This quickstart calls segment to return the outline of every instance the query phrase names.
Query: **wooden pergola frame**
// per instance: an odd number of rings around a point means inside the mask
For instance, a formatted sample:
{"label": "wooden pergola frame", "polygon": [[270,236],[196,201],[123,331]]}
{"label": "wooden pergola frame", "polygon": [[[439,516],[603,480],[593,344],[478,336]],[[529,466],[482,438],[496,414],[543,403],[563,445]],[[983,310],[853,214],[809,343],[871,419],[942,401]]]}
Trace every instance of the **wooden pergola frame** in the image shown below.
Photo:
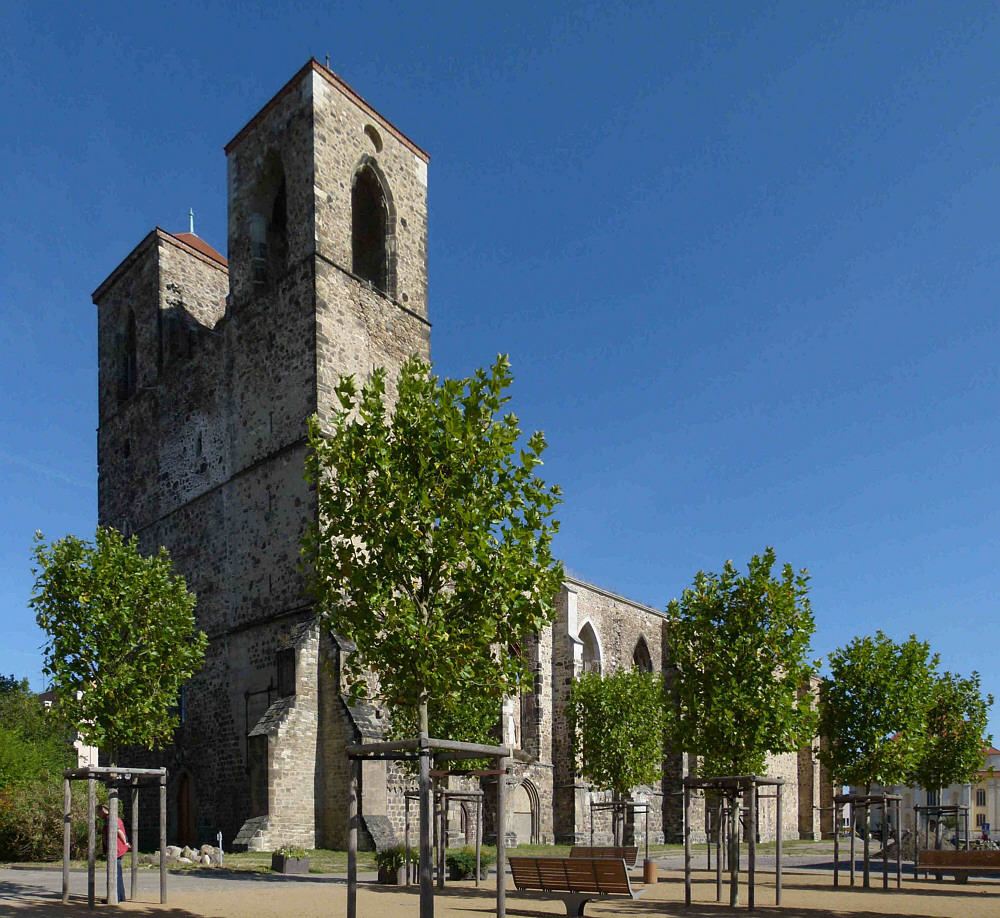
{"label": "wooden pergola frame", "polygon": [[166,876],[166,788],[167,772],[165,768],[152,769],[86,766],[78,769],[68,769],[63,772],[64,784],[63,852],[62,873],[62,903],[69,904],[69,870],[71,841],[72,803],[71,781],[85,779],[88,783],[88,906],[94,907],[96,891],[96,831],[95,827],[96,807],[96,781],[100,780],[108,785],[109,797],[107,879],[108,904],[117,906],[117,857],[111,857],[111,826],[118,826],[119,785],[130,788],[132,853],[131,864],[131,896],[134,900],[138,876],[138,862],[137,839],[139,818],[138,791],[141,783],[159,785],[159,842],[160,904],[167,903]]}
{"label": "wooden pergola frame", "polygon": [[[594,848],[594,810],[612,810],[612,820],[617,819],[617,811],[622,810],[622,820],[623,836],[622,841],[624,844],[624,814],[631,809],[634,815],[640,813],[644,814],[645,820],[645,840],[644,859],[649,861],[649,801],[614,800],[612,801],[590,802],[590,846]],[[615,828],[613,823],[613,838],[615,835]]]}
{"label": "wooden pergola frame", "polygon": [[[506,918],[505,903],[505,840],[506,780],[515,752],[506,746],[491,746],[422,736],[418,738],[347,746],[346,753],[349,761],[348,824],[348,879],[347,918],[357,918],[357,848],[360,817],[360,780],[362,763],[367,760],[419,761],[419,835],[421,852],[419,874],[420,917],[427,918],[433,914],[432,812],[431,758],[450,761],[488,758],[494,761],[496,768],[490,771],[497,776],[496,804],[497,808],[497,918]],[[534,761],[524,754],[516,756],[527,761]]]}
{"label": "wooden pergola frame", "polygon": [[[440,803],[437,826],[438,850],[438,888],[444,888],[445,858],[445,850],[447,846],[448,820],[447,808],[450,800],[475,800],[476,810],[476,833],[475,837],[476,865],[475,882],[477,889],[480,885],[484,793],[482,789],[471,791],[448,790],[443,788],[435,788],[433,792],[434,799]],[[404,796],[404,860],[406,885],[410,885],[410,867],[411,863],[409,838],[410,818],[410,800],[419,799],[419,791],[405,791]],[[431,770],[431,777],[441,777],[451,773]],[[482,777],[496,772],[477,771],[471,774]]]}
{"label": "wooden pergola frame", "polygon": [[[914,830],[915,852],[913,873],[915,881],[918,877],[920,848],[919,844],[920,830],[919,822],[922,815],[924,822],[924,848],[929,850],[929,825],[932,818],[937,817],[938,825],[943,818],[953,816],[956,820],[956,837],[958,850],[963,850],[960,843],[961,837],[959,831],[960,827],[964,827],[964,850],[969,850],[970,843],[969,824],[969,806],[965,804],[939,805],[932,805],[914,806]],[[925,868],[923,877],[927,878],[927,869]],[[939,836],[936,829],[935,840]]]}
{"label": "wooden pergola frame", "polygon": [[[713,777],[709,778],[689,777],[683,779],[684,807],[684,833],[685,905],[691,905],[692,893],[692,881],[691,877],[692,859],[690,807],[693,789],[710,792],[733,799],[751,794],[747,807],[748,819],[745,833],[748,839],[748,912],[755,909],[755,890],[757,815],[757,804],[760,799],[776,799],[775,900],[775,905],[781,906],[782,884],[782,789],[785,783],[783,779],[771,778],[750,774],[746,775]],[[721,856],[717,860],[717,901],[721,901],[722,891],[722,875]],[[734,861],[731,857],[729,866],[732,880],[739,876],[739,857]],[[774,796],[762,797],[759,792],[760,787],[775,787]],[[731,907],[737,903],[730,901]]]}
{"label": "wooden pergola frame", "polygon": [[839,822],[844,804],[851,804],[850,865],[850,885],[854,887],[856,870],[855,857],[856,824],[855,819],[856,808],[864,809],[863,888],[870,888],[870,811],[872,807],[882,808],[881,837],[883,856],[883,888],[888,890],[888,861],[884,855],[888,834],[888,814],[891,803],[896,816],[897,835],[896,868],[897,888],[901,888],[902,867],[901,834],[902,827],[900,807],[902,796],[894,794],[840,794],[834,796],[834,865],[833,884],[836,888],[839,884]]}

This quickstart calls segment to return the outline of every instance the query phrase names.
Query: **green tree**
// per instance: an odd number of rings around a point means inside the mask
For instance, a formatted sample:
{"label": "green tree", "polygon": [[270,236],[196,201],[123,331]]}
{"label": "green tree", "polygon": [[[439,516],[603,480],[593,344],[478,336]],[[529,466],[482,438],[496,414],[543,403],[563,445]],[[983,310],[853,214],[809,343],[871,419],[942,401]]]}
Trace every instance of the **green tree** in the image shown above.
{"label": "green tree", "polygon": [[[771,574],[777,558],[771,547],[750,559],[747,575],[741,575],[729,560],[721,574],[698,572],[691,587],[668,605],[670,658],[675,670],[668,678],[668,734],[678,747],[700,757],[696,768],[706,777],[764,774],[767,753],[793,752],[810,742],[815,732],[816,717],[810,685],[816,667],[807,659],[814,622],[808,596],[808,572],[795,573],[789,563],[783,566],[779,580]],[[738,903],[739,840],[737,792],[729,791],[730,906]]]}
{"label": "green tree", "polygon": [[27,679],[21,680],[0,676],[0,789],[23,785],[36,779],[44,779],[60,775],[63,769],[72,765],[73,751],[71,732],[63,721],[47,708],[31,689]]}
{"label": "green tree", "polygon": [[873,783],[886,787],[904,782],[913,771],[923,752],[927,733],[927,715],[934,687],[938,657],[930,653],[929,645],[913,636],[899,645],[879,630],[875,636],[857,637],[847,645],[829,654],[829,674],[821,681],[819,734],[825,739],[819,755],[836,783],[862,786],[870,793]]}
{"label": "green tree", "polygon": [[[573,680],[567,713],[574,757],[582,777],[599,790],[611,791],[617,800],[624,799],[637,785],[657,783],[662,777],[663,741],[665,721],[663,679],[657,674],[645,673],[635,669],[622,669],[606,676],[590,672]],[[615,839],[618,839],[618,819],[615,819]]]}
{"label": "green tree", "polygon": [[810,639],[815,627],[808,597],[808,572],[794,573],[790,564],[784,566],[779,580],[772,576],[776,553],[768,547],[763,554],[751,557],[745,577],[727,560],[721,574],[698,572],[691,587],[668,605],[670,661],[676,671],[667,679],[667,731],[677,747],[700,757],[700,771],[707,776],[763,774],[766,754],[791,752],[810,742],[815,730],[816,719],[810,692],[804,691],[816,669],[808,659]]}
{"label": "green tree", "polygon": [[922,750],[913,772],[912,780],[925,789],[936,791],[955,783],[969,782],[984,763],[983,749],[991,744],[992,738],[988,733],[988,713],[994,699],[989,693],[983,698],[979,673],[974,672],[968,679],[946,671],[932,683],[930,702],[926,716],[926,731]]}
{"label": "green tree", "polygon": [[[507,357],[500,356],[489,374],[481,369],[465,380],[440,380],[415,357],[402,366],[394,408],[387,403],[385,370],[377,370],[358,394],[353,377],[342,377],[336,390],[338,404],[325,431],[316,417],[310,420],[306,476],[317,488],[319,521],[309,529],[303,549],[324,626],[357,645],[343,667],[355,698],[377,693],[426,736],[432,706],[440,722],[472,729],[498,721],[501,700],[530,676],[515,649],[554,617],[553,597],[561,584],[562,568],[551,555],[551,540],[559,525],[551,518],[560,494],[534,474],[546,444],[538,431],[519,449],[521,433],[513,414],[500,415],[512,377]],[[474,708],[479,714],[463,714],[461,708]]]}
{"label": "green tree", "polygon": [[637,785],[655,783],[662,777],[664,713],[663,682],[661,676],[632,669],[622,669],[606,676],[590,672],[573,680],[567,713],[573,744],[573,755],[582,777],[598,789],[624,797]]}
{"label": "green tree", "polygon": [[140,556],[136,537],[126,540],[113,528],[98,527],[93,545],[72,535],[47,545],[38,533],[34,549],[36,578],[31,603],[40,626],[47,634],[44,669],[58,698],[58,711],[89,745],[101,747],[114,765],[118,748],[136,744],[153,749],[170,741],[178,721],[172,711],[183,683],[200,668],[208,639],[196,628],[194,614],[195,596],[188,592],[183,577],[174,574],[167,551],[162,547],[154,557]]}
{"label": "green tree", "polygon": [[[397,710],[395,721],[410,719],[423,739],[429,736],[431,709],[438,724],[474,733],[499,717],[501,700],[530,677],[516,649],[554,617],[553,597],[562,582],[562,567],[551,554],[551,540],[559,525],[551,518],[561,493],[535,475],[546,443],[538,431],[519,449],[521,433],[514,414],[501,415],[512,376],[507,358],[500,356],[489,374],[481,369],[465,380],[437,379],[427,365],[413,357],[402,366],[394,407],[386,396],[386,371],[376,370],[359,395],[352,377],[341,377],[326,431],[316,417],[310,420],[306,478],[316,486],[319,516],[304,540],[303,551],[323,626],[356,644],[342,669],[355,699],[376,693]],[[430,791],[426,756],[420,758],[420,916],[433,916],[430,833]],[[452,735],[452,739],[476,741],[480,736]]]}

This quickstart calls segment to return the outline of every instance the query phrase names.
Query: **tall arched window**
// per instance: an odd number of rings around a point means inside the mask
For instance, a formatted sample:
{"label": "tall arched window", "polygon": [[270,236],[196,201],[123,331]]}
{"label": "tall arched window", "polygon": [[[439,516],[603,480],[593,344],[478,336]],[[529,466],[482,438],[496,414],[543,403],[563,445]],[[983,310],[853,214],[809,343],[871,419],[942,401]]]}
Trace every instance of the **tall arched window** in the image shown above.
{"label": "tall arched window", "polygon": [[583,644],[582,661],[584,673],[601,672],[601,662],[600,649],[596,634],[588,621],[580,630],[579,637]]}
{"label": "tall arched window", "polygon": [[633,655],[633,666],[642,672],[653,673],[653,667],[651,657],[648,646],[644,637],[640,636],[637,642]]}
{"label": "tall arched window", "polygon": [[254,192],[250,217],[251,255],[251,271],[254,284],[263,285],[281,276],[287,268],[288,252],[288,225],[286,180],[280,156],[272,150],[267,157]]}
{"label": "tall arched window", "polygon": [[138,379],[137,364],[137,337],[135,316],[133,310],[129,308],[125,322],[120,369],[119,389],[120,399],[126,399],[135,393]]}
{"label": "tall arched window", "polygon": [[372,158],[366,156],[353,177],[352,188],[352,272],[385,294],[392,296],[394,283],[394,211],[385,182]]}

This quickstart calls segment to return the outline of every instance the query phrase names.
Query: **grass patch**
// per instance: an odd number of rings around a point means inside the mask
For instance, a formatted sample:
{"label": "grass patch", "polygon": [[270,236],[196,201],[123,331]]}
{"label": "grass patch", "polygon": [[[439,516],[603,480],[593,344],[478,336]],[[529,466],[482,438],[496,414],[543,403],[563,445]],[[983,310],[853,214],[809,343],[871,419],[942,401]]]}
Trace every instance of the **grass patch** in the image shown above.
{"label": "grass patch", "polygon": [[[240,873],[270,873],[271,852],[224,853],[224,870]],[[310,858],[309,874],[344,874],[347,869],[347,851],[314,849],[307,852]],[[832,854],[833,840],[816,841],[795,839],[787,839],[782,842],[783,854]],[[506,850],[508,855],[536,857],[569,857],[570,845],[519,845]],[[682,844],[650,845],[650,857],[655,858],[683,854],[684,848]],[[362,871],[377,871],[374,851],[358,851],[358,868]],[[61,866],[61,861],[44,861],[18,862],[16,866],[53,869]],[[174,862],[169,869],[173,871],[218,870],[197,864],[185,865]],[[757,846],[758,853],[773,854],[775,842],[760,842]],[[692,844],[692,852],[704,856],[706,844]],[[71,868],[87,868],[87,860],[71,860]],[[105,862],[98,857],[97,872],[105,870]],[[140,865],[141,869],[157,870],[159,865]],[[123,869],[130,869],[130,857],[123,859]],[[842,851],[846,850],[849,840],[842,840]],[[640,845],[639,857],[643,857],[644,847]],[[740,847],[745,852],[748,847],[745,842]],[[0,866],[9,867],[11,863],[5,863]]]}
{"label": "grass patch", "polygon": [[[270,873],[271,861],[271,852],[243,852],[239,853],[224,853],[223,858],[224,869],[239,872]],[[309,874],[345,873],[347,869],[347,851],[321,849],[312,849],[307,851],[310,861]],[[375,852],[367,851],[358,851],[358,869],[364,871],[376,871]]]}

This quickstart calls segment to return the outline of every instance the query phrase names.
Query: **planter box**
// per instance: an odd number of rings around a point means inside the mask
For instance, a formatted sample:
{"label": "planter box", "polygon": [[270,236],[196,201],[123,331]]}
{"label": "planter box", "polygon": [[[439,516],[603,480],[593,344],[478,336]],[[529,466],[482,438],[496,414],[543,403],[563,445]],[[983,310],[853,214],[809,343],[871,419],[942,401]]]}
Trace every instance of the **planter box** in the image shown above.
{"label": "planter box", "polygon": [[406,870],[405,865],[395,869],[387,867],[379,867],[378,872],[378,883],[385,885],[394,885],[399,886],[406,885]]}
{"label": "planter box", "polygon": [[305,875],[309,873],[309,857],[291,857],[275,853],[272,856],[271,869],[273,872],[292,875]]}

